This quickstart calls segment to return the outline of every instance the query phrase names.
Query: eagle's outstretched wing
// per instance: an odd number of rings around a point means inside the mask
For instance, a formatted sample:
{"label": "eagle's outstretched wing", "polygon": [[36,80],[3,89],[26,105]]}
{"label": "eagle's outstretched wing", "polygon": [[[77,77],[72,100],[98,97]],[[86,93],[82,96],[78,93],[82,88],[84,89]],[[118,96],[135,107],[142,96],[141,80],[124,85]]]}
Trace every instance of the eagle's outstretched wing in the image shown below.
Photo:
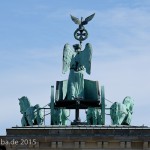
{"label": "eagle's outstretched wing", "polygon": [[87,74],[90,74],[91,72],[91,66],[92,52],[92,47],[90,43],[87,43],[85,46],[85,48],[82,52],[81,62],[82,60],[81,64],[85,67]]}
{"label": "eagle's outstretched wing", "polygon": [[81,21],[77,18],[71,15],[70,15],[73,22],[76,24],[80,25],[81,23]]}
{"label": "eagle's outstretched wing", "polygon": [[85,25],[90,21],[92,20],[95,14],[95,13],[91,15],[86,18],[85,19],[82,23],[84,25]]}
{"label": "eagle's outstretched wing", "polygon": [[70,64],[74,54],[75,54],[73,47],[67,43],[67,44],[64,45],[63,54],[63,64],[62,73],[65,74],[70,68]]}

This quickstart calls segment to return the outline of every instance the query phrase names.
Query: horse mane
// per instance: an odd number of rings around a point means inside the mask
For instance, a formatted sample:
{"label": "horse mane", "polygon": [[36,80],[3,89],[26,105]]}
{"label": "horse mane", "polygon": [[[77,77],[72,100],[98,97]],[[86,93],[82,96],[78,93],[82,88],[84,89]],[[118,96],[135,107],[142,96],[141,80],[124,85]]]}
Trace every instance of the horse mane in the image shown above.
{"label": "horse mane", "polygon": [[129,102],[130,105],[134,105],[134,102],[132,98],[128,96],[124,98],[123,103],[123,104],[127,105]]}
{"label": "horse mane", "polygon": [[31,106],[29,99],[25,96],[22,97],[18,100],[22,103],[19,103],[23,106],[22,107],[26,106],[27,108]]}

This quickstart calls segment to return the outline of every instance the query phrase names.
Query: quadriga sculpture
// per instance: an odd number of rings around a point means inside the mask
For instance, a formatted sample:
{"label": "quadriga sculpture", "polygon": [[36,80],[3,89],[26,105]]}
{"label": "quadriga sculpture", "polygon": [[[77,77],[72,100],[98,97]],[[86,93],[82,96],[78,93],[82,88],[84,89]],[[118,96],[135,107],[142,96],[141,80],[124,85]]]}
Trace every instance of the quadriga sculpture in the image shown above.
{"label": "quadriga sculpture", "polygon": [[101,119],[101,110],[97,108],[95,108],[89,107],[86,113],[87,124],[90,125],[101,125],[102,124]]}
{"label": "quadriga sculpture", "polygon": [[21,121],[22,126],[29,126],[38,125],[42,125],[44,120],[44,116],[41,111],[40,106],[38,104],[34,106],[31,106],[29,99],[26,97],[24,96],[19,99],[17,100],[19,100],[20,110],[21,114],[23,114]]}
{"label": "quadriga sculpture", "polygon": [[113,103],[111,107],[110,108],[110,114],[113,126],[114,125],[130,125],[132,119],[132,115],[133,111],[134,102],[131,97],[127,96],[128,97],[125,97],[122,103],[118,103],[118,102]]}

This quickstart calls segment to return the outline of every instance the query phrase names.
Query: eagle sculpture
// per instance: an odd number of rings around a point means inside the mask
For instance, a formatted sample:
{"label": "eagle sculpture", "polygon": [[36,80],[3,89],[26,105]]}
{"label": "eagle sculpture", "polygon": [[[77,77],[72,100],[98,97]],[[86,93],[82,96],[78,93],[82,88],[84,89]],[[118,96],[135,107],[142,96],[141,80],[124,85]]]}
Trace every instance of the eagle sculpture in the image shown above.
{"label": "eagle sculpture", "polygon": [[80,21],[78,18],[71,15],[71,18],[74,23],[79,25],[82,26],[88,24],[88,22],[92,20],[95,14],[95,13],[85,18],[85,20],[83,20],[82,16]]}

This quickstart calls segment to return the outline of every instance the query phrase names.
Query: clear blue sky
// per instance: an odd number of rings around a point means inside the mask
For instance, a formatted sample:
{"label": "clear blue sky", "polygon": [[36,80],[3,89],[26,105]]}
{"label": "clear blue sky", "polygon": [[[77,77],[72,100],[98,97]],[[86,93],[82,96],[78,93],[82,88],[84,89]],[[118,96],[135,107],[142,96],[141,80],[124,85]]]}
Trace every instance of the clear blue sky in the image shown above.
{"label": "clear blue sky", "polygon": [[[135,103],[132,125],[150,125],[149,115],[150,113],[150,68],[149,70],[150,62],[150,1],[146,0],[88,0],[90,1],[82,0],[71,1],[69,0],[60,1],[62,0],[15,0],[11,1],[0,1],[0,103],[0,135],[5,134],[5,129],[13,126],[20,125],[21,116],[19,109],[18,99],[22,96],[28,96],[33,106],[38,103],[43,106],[49,102],[50,94],[50,86],[55,84],[56,80],[62,80],[67,79],[68,74],[62,76],[62,52],[64,44],[67,43],[73,44],[77,43],[72,34],[77,27],[70,19],[70,14],[71,14],[77,17],[86,17],[96,12],[94,19],[88,24],[86,28],[89,32],[89,37],[83,44],[90,42],[93,47],[92,70],[91,76],[86,75],[86,78],[93,80],[98,80],[100,84],[105,86],[106,94],[106,98],[114,102],[116,101],[121,102],[125,96],[130,96],[134,99]],[[109,117],[108,118],[106,124],[110,124]],[[109,102],[107,107],[110,106]]]}

